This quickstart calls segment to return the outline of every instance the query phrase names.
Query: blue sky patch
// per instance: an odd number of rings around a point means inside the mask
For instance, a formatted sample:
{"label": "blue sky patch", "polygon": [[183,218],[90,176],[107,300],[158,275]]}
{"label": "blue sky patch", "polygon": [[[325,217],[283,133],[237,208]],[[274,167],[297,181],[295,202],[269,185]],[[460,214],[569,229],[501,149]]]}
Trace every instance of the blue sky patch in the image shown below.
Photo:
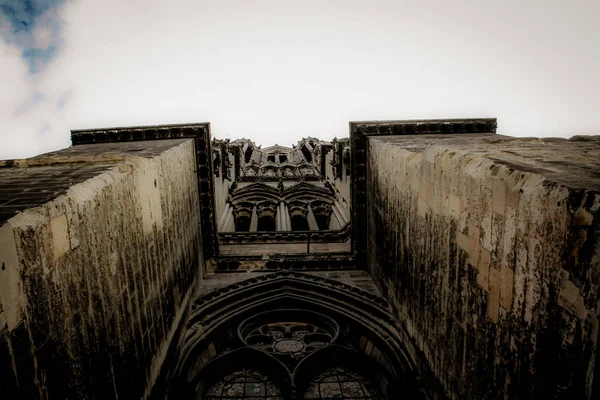
{"label": "blue sky patch", "polygon": [[[60,31],[63,23],[55,9],[66,0],[0,0],[0,32],[5,42],[13,44],[22,49],[22,56],[27,63],[31,74],[39,73],[57,53],[60,42]],[[41,30],[46,37],[42,40],[36,37]]]}

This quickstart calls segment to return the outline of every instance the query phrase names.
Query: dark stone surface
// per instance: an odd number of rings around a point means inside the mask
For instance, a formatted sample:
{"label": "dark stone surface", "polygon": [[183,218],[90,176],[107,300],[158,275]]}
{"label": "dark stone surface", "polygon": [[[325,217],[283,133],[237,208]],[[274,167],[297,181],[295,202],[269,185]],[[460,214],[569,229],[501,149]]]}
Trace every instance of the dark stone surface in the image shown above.
{"label": "dark stone surface", "polygon": [[[394,310],[399,323],[405,325],[422,361],[420,372],[443,385],[448,396],[473,399],[498,398],[595,398],[598,373],[597,342],[600,238],[600,192],[595,189],[599,172],[586,167],[599,161],[584,157],[600,150],[600,143],[594,138],[583,141],[508,138],[485,134],[481,135],[415,136],[370,138],[369,168],[367,176],[367,264],[373,278]],[[555,159],[577,156],[571,167],[550,167],[553,153]],[[445,202],[453,195],[463,204],[453,212]],[[499,191],[492,183],[506,183]],[[485,251],[489,256],[487,264],[481,260]],[[575,171],[581,172],[579,181],[574,177]],[[587,185],[587,191],[577,185]]]}
{"label": "dark stone surface", "polygon": [[23,168],[14,167],[10,168],[0,166],[0,224],[23,210],[42,205],[63,194],[74,184],[80,183],[101,173],[113,167],[114,163],[85,164],[79,163],[67,163],[65,164],[56,164],[45,166],[35,166]]}
{"label": "dark stone surface", "polygon": [[[116,398],[141,398],[147,386],[153,383],[152,369],[161,357],[161,346],[165,346],[174,321],[184,313],[184,297],[191,294],[201,276],[203,262],[192,143],[188,139],[134,145],[137,154],[153,157],[180,145],[190,157],[186,164],[168,155],[150,165],[164,173],[155,175],[163,197],[172,200],[161,202],[161,217],[166,223],[145,230],[138,191],[138,173],[121,161],[130,148],[119,144],[84,145],[61,152],[28,160],[29,166],[0,168],[0,175],[17,171],[22,182],[38,169],[48,170],[52,179],[61,180],[59,171],[72,171],[77,178],[90,169],[92,175],[101,173],[107,166],[121,169],[118,179],[107,177],[103,185],[92,186],[88,192],[71,194],[43,211],[66,217],[71,237],[66,251],[57,256],[53,251],[49,215],[30,224],[15,220],[14,224],[5,226],[14,237],[17,259],[8,267],[20,278],[14,283],[23,294],[23,308],[18,310],[19,325],[11,328],[0,326],[0,398],[12,399],[49,398],[55,399]],[[178,165],[188,165],[180,180],[171,178]],[[110,159],[114,164],[86,162],[86,160]],[[51,159],[57,162],[47,166],[30,166],[36,163],[48,163]],[[2,307],[0,302],[0,321],[5,325]],[[72,185],[71,175],[65,173],[65,181]],[[77,163],[61,161],[78,159]],[[0,262],[6,253],[0,251]]]}

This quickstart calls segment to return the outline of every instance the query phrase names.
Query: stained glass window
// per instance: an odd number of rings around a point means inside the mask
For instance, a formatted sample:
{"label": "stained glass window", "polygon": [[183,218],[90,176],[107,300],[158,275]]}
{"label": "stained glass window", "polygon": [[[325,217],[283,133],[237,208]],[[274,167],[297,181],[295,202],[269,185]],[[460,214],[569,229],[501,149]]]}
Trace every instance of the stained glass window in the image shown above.
{"label": "stained glass window", "polygon": [[254,370],[244,369],[233,373],[225,377],[209,388],[204,397],[207,400],[283,400],[280,389],[264,375]]}
{"label": "stained glass window", "polygon": [[370,381],[361,375],[349,370],[341,368],[332,368],[315,377],[310,384],[304,394],[304,399],[327,400],[351,399],[358,400],[381,400],[382,398],[370,382]]}

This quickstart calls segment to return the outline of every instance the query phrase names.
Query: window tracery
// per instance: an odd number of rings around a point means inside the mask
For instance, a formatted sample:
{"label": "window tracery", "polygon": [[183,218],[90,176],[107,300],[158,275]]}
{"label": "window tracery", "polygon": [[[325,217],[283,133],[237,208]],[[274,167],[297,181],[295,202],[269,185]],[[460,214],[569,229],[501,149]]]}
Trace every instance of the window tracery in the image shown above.
{"label": "window tracery", "polygon": [[329,369],[318,375],[314,378],[305,391],[303,399],[326,400],[342,399],[365,400],[381,400],[382,398],[369,380],[363,376],[353,371],[343,368],[338,367]]}
{"label": "window tracery", "polygon": [[326,330],[315,325],[303,322],[277,322],[263,325],[253,330],[245,337],[245,341],[254,348],[274,354],[279,355],[290,356],[296,359],[302,358],[316,350],[325,346],[332,342],[333,338]]}
{"label": "window tracery", "polygon": [[243,369],[226,376],[212,385],[207,391],[204,397],[207,400],[242,400],[246,399],[259,400],[283,400],[280,389],[266,376],[257,371],[249,369]]}
{"label": "window tracery", "polygon": [[[369,334],[358,327],[360,333],[352,331],[353,321],[344,317],[339,319],[325,312],[300,308],[292,308],[287,305],[279,304],[278,308],[262,307],[256,312],[245,314],[245,319],[223,326],[223,331],[215,334],[221,337],[232,338],[234,334],[238,338],[233,342],[214,340],[213,358],[204,364],[195,361],[190,365],[199,370],[198,376],[189,382],[193,384],[197,398],[209,400],[331,400],[335,399],[370,400],[393,400],[403,393],[396,382],[396,372],[389,369],[387,364],[372,358],[361,344],[362,334]],[[406,393],[410,398],[422,398],[414,395],[409,387]],[[220,348],[220,343],[230,346]]]}

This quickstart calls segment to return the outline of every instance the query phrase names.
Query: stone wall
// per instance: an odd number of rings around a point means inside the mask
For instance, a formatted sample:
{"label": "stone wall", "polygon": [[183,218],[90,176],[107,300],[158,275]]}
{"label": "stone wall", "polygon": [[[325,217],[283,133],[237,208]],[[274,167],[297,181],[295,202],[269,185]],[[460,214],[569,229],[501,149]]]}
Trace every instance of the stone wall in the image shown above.
{"label": "stone wall", "polygon": [[415,359],[423,361],[422,370],[428,370],[450,398],[589,398],[599,395],[600,374],[594,363],[597,357],[600,269],[600,137],[577,137],[570,139],[518,139],[496,135],[459,135],[387,136],[368,138],[367,156],[368,266],[374,279],[393,307],[398,320],[409,336]]}
{"label": "stone wall", "polygon": [[[3,164],[0,179],[12,182],[10,195],[24,200],[20,212],[0,225],[0,398],[140,398],[150,391],[183,311],[201,276],[202,255],[199,222],[198,186],[193,139],[82,145],[27,160]],[[36,207],[25,200],[44,190],[43,185],[54,194]],[[36,183],[34,190],[23,187],[23,181]]]}

